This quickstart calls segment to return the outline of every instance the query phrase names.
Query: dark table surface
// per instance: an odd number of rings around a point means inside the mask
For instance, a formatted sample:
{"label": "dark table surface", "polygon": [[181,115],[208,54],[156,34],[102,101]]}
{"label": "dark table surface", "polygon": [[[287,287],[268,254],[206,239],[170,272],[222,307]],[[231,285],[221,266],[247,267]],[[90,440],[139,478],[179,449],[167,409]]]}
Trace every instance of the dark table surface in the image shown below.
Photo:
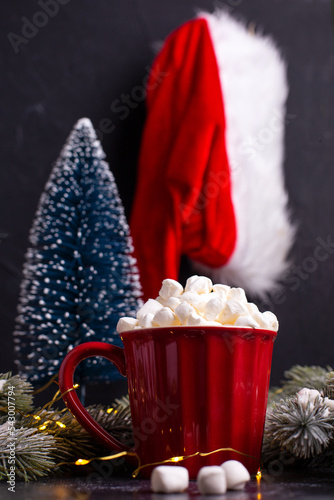
{"label": "dark table surface", "polygon": [[77,478],[49,479],[26,484],[21,482],[16,482],[15,494],[8,491],[8,485],[4,482],[0,483],[0,500],[10,499],[37,500],[105,500],[109,499],[132,500],[190,500],[196,498],[235,500],[276,500],[280,499],[289,500],[299,499],[314,500],[334,500],[334,469],[326,470],[310,471],[306,470],[281,474],[277,477],[269,476],[264,476],[259,487],[255,479],[247,483],[244,490],[228,492],[224,495],[214,496],[200,496],[195,481],[191,481],[187,492],[179,494],[157,494],[150,492],[150,480],[132,479],[127,479],[115,477],[93,481],[84,477]]}

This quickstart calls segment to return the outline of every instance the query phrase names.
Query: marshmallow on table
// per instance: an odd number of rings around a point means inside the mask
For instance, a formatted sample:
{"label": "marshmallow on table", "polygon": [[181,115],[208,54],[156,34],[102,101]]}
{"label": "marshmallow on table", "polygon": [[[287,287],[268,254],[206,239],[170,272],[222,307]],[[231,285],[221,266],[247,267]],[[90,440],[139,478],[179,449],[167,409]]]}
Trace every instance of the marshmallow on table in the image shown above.
{"label": "marshmallow on table", "polygon": [[154,468],[151,474],[151,488],[153,492],[160,493],[178,493],[183,491],[187,489],[189,485],[189,475],[188,470],[184,467],[178,466],[174,466],[162,465]]}
{"label": "marshmallow on table", "polygon": [[226,478],[226,486],[228,490],[239,490],[244,488],[246,482],[250,480],[250,475],[248,471],[244,465],[240,462],[235,460],[231,460],[224,462],[221,466],[225,472]]}
{"label": "marshmallow on table", "polygon": [[117,324],[117,332],[120,333],[127,331],[133,330],[138,324],[138,320],[136,318],[124,317],[122,318],[120,318]]}
{"label": "marshmallow on table", "polygon": [[183,286],[178,282],[172,279],[166,279],[162,281],[162,286],[159,292],[159,296],[166,301],[171,297],[176,297],[182,294],[183,292]]}
{"label": "marshmallow on table", "polygon": [[185,291],[192,291],[198,293],[196,294],[210,293],[212,290],[213,285],[211,279],[208,278],[203,276],[195,276],[187,280],[186,284]]}
{"label": "marshmallow on table", "polygon": [[220,466],[203,466],[199,471],[197,477],[197,485],[199,490],[201,494],[206,495],[206,494],[213,495],[224,494],[227,488],[226,483],[226,477],[224,469]]}

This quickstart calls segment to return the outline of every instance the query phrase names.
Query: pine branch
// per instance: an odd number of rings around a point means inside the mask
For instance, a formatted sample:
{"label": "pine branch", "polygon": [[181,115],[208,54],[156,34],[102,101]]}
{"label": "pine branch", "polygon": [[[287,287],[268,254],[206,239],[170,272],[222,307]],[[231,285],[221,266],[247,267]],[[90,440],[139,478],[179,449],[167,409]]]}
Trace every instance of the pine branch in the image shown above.
{"label": "pine branch", "polygon": [[334,371],[331,371],[327,374],[326,379],[326,383],[324,388],[323,391],[324,396],[329,398],[330,399],[334,399]]}
{"label": "pine branch", "polygon": [[326,384],[328,374],[334,370],[329,365],[325,368],[318,366],[305,366],[295,365],[289,370],[283,373],[286,380],[282,382],[282,386],[283,392],[287,395],[292,395],[296,393],[301,389],[305,387],[311,389],[315,389],[321,391]]}
{"label": "pine branch", "polygon": [[301,403],[297,397],[281,400],[280,403],[274,403],[267,413],[264,437],[264,442],[265,462],[269,457],[270,453],[270,449],[286,449],[294,456],[298,459],[307,459],[315,456],[321,453],[329,444],[331,440],[333,432],[333,414],[324,403],[322,399],[318,397],[312,405],[310,401],[305,405]]}
{"label": "pine branch", "polygon": [[[311,389],[315,389],[324,392],[324,389],[328,384],[330,380],[330,374],[334,374],[333,370],[329,365],[325,368],[318,366],[305,366],[295,365],[289,370],[284,372],[285,379],[280,383],[282,383],[281,387],[275,387],[270,389],[268,396],[268,406],[270,407],[274,402],[278,402],[282,399],[294,395],[301,389],[305,387]],[[332,395],[324,394],[329,397],[334,396],[334,377],[333,375],[332,386]]]}
{"label": "pine branch", "polygon": [[23,378],[17,375],[13,376],[11,372],[6,373],[0,373],[0,424],[7,419],[8,413],[8,389],[9,387],[13,388],[14,396],[13,397],[15,401],[15,410],[21,412],[28,412],[32,409],[33,401],[33,386]]}
{"label": "pine branch", "polygon": [[[38,430],[41,433],[46,433],[55,439],[56,449],[52,453],[52,458],[58,462],[68,462],[67,468],[71,468],[70,462],[74,461],[81,457],[90,458],[106,454],[106,449],[94,441],[89,433],[87,433],[67,409],[45,409],[45,407],[34,411],[34,413],[26,416],[21,416],[19,422],[27,428]],[[132,434],[132,426],[130,408],[128,398],[124,398],[116,403],[111,410],[100,405],[96,405],[86,408],[90,415],[108,432],[114,437],[124,443],[131,446],[133,441]]]}
{"label": "pine branch", "polygon": [[9,478],[10,460],[11,460],[10,453],[8,446],[9,442],[15,442],[15,473],[17,477],[26,481],[34,480],[40,477],[47,476],[55,470],[56,463],[51,454],[56,451],[57,447],[56,440],[51,435],[39,433],[36,429],[30,429],[22,427],[15,430],[15,441],[9,434],[8,424],[4,424],[0,426],[0,480]]}

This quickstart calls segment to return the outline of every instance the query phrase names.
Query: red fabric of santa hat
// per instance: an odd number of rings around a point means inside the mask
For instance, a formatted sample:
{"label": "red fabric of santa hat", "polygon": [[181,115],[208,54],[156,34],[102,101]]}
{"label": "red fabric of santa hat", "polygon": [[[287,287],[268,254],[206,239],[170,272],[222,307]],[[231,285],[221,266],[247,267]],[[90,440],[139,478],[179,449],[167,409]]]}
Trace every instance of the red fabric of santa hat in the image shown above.
{"label": "red fabric of santa hat", "polygon": [[251,33],[223,10],[214,14],[201,13],[198,18],[183,25],[169,36],[154,62],[147,86],[147,116],[141,144],[136,191],[130,224],[145,297],[153,297],[158,294],[163,278],[178,279],[181,254],[187,255],[193,262],[194,269],[212,278],[214,282],[227,283],[242,287],[253,294],[262,295],[271,290],[287,267],[287,255],[293,240],[294,230],[289,218],[282,166],[283,159],[284,111],[287,89],[285,65],[271,40]]}

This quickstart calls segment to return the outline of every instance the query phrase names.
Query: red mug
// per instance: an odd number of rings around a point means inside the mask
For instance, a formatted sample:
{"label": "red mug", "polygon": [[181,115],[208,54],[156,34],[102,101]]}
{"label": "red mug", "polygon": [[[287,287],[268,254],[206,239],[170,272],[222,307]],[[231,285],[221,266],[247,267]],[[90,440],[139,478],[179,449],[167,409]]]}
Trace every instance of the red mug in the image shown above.
{"label": "red mug", "polygon": [[[146,466],[141,471],[142,476],[148,477],[154,468],[148,464],[156,464],[175,457],[193,456],[177,463],[188,468],[190,478],[195,478],[201,466],[221,464],[225,460],[233,459],[241,461],[251,473],[256,473],[259,467],[269,385],[273,343],[278,333],[268,330],[231,327],[200,327],[180,326],[167,328],[139,329],[121,333],[124,349],[101,342],[90,342],[79,345],[67,354],[60,368],[59,379],[60,390],[66,405],[82,426],[98,441],[110,450],[134,452],[139,456],[140,463]],[[95,422],[82,405],[73,387],[73,378],[76,367],[82,360],[95,356],[101,356],[110,360],[127,379],[135,445],[130,449],[111,436]]]}

